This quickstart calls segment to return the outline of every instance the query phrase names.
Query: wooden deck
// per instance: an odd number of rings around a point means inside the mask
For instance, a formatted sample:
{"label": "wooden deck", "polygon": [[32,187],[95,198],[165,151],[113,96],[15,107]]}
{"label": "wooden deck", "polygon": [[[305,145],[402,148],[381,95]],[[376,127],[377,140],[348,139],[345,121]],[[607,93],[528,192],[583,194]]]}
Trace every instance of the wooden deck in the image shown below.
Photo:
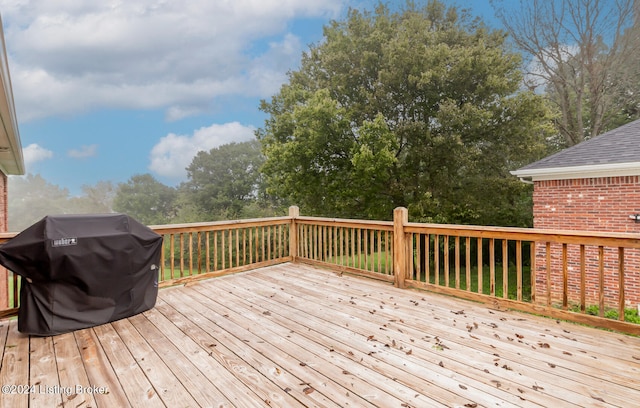
{"label": "wooden deck", "polygon": [[0,329],[0,350],[2,354],[0,407],[128,407],[216,407],[220,406],[257,407],[423,407],[446,406],[469,407],[493,406],[554,407],[628,407],[640,401],[640,339],[525,314],[493,310],[470,302],[412,290],[401,290],[379,281],[340,275],[304,265],[284,264],[160,291],[157,307],[143,314],[102,326],[53,337],[28,337],[17,332],[15,320],[2,322]]}

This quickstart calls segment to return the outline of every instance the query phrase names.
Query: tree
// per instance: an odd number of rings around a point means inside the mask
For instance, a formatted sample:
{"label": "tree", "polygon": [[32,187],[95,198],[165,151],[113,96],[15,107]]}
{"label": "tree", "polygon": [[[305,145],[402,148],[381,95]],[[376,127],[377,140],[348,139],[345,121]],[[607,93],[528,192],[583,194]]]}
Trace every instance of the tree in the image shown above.
{"label": "tree", "polygon": [[550,134],[549,112],[541,97],[518,89],[522,79],[519,55],[507,50],[504,32],[489,30],[454,7],[448,8],[438,1],[431,1],[422,8],[409,3],[400,12],[392,12],[384,5],[378,5],[374,12],[351,10],[345,21],[335,21],[325,28],[323,41],[303,55],[300,70],[289,73],[289,80],[269,102],[262,100],[261,109],[269,115],[263,128],[256,131],[267,160],[263,168],[269,191],[302,207],[303,211],[319,215],[390,219],[394,207],[407,206],[413,219],[424,221],[525,225],[531,222],[530,209],[519,202],[527,199],[529,188],[507,172],[544,155],[544,138]]}
{"label": "tree", "polygon": [[24,176],[13,176],[9,178],[9,190],[8,211],[9,229],[13,231],[21,231],[46,216],[52,214],[67,214],[76,212],[70,202],[69,192],[66,188],[62,188],[48,182],[40,175],[28,174]]}
{"label": "tree", "polygon": [[[618,124],[621,111],[629,100],[626,96],[625,81],[631,70],[635,70],[637,81],[637,54],[640,50],[640,39],[637,34],[629,35],[634,25],[634,0],[520,0],[517,9],[505,7],[505,3],[513,7],[513,2],[493,0],[497,15],[515,43],[530,59],[528,78],[530,87],[544,86],[560,113],[556,126],[568,147],[586,139],[600,134]],[[637,101],[638,82],[635,82],[635,97]],[[636,31],[638,23],[636,14],[635,19]]]}
{"label": "tree", "polygon": [[98,181],[95,186],[87,185],[82,185],[82,196],[72,198],[73,206],[83,213],[113,213],[113,203],[116,193],[116,188],[111,181]]}
{"label": "tree", "polygon": [[174,219],[176,212],[176,205],[177,193],[176,189],[165,185],[155,179],[152,174],[133,175],[126,183],[119,183],[113,203],[114,211],[128,214],[142,223],[148,225],[168,224]]}
{"label": "tree", "polygon": [[247,205],[258,200],[260,189],[261,179],[259,170],[263,162],[259,143],[254,140],[247,142],[226,144],[212,149],[208,152],[200,151],[193,159],[191,163],[187,168],[188,180],[180,186],[181,197],[185,198],[182,203],[191,215],[195,214],[203,220],[232,219],[241,217],[243,209]]}

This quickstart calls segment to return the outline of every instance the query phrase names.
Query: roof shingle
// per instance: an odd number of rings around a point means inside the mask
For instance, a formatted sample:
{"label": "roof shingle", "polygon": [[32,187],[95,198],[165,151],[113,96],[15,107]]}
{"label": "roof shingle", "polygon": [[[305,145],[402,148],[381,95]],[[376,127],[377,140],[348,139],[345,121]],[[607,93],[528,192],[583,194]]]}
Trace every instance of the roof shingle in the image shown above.
{"label": "roof shingle", "polygon": [[624,163],[640,163],[640,119],[627,124],[561,151],[557,153],[518,169],[514,173],[526,170],[561,168],[583,166],[593,166]]}

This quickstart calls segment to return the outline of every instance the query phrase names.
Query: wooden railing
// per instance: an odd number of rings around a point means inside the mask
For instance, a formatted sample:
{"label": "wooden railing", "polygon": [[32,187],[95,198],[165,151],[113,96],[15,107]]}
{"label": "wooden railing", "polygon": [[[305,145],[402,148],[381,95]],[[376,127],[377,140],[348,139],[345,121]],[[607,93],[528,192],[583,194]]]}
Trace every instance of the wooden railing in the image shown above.
{"label": "wooden railing", "polygon": [[290,261],[289,248],[289,229],[292,220],[288,217],[271,218],[176,225],[152,226],[153,231],[163,236],[162,261],[159,283],[160,287],[173,285],[196,279],[208,278],[270,265]]}
{"label": "wooden railing", "polygon": [[394,281],[393,270],[393,222],[319,218],[309,217],[298,217],[294,219],[298,238],[296,254],[296,261],[326,266],[330,268],[392,282]]}
{"label": "wooden railing", "polygon": [[[552,231],[529,229],[409,223],[406,208],[395,209],[393,222],[322,218],[301,216],[296,206],[292,207],[287,217],[150,227],[163,236],[162,263],[159,278],[160,286],[168,286],[289,261],[319,265],[336,271],[366,276],[390,282],[401,288],[411,288],[441,293],[484,303],[495,308],[508,308],[563,319],[640,335],[640,325],[627,322],[625,315],[637,308],[640,301],[640,237],[630,234],[571,231]],[[19,279],[9,272],[6,278],[9,304],[0,312],[0,316],[15,315],[18,305]],[[12,234],[0,235],[0,242],[12,238]]]}
{"label": "wooden railing", "polygon": [[[150,228],[163,237],[163,243],[158,281],[160,288],[200,279],[218,276],[285,262],[292,261],[289,251],[290,217],[269,218],[202,223],[150,226]],[[0,299],[5,298],[4,305],[0,305],[0,317],[16,316],[19,305],[19,289],[20,281],[17,274],[4,270],[0,275],[6,283],[0,292]],[[0,244],[15,236],[13,233],[0,234]]]}

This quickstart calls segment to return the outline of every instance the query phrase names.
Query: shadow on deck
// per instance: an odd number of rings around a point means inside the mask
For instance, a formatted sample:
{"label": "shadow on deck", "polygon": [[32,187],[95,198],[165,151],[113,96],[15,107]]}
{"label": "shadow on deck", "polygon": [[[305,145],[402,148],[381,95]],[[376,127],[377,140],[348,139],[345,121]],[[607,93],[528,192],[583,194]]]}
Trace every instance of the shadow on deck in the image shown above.
{"label": "shadow on deck", "polygon": [[2,353],[0,407],[90,406],[95,407],[209,407],[228,406],[247,407],[324,407],[543,406],[627,406],[640,398],[640,339],[526,314],[492,310],[483,305],[419,291],[397,289],[383,282],[337,274],[313,267],[289,263],[161,290],[155,308],[142,314],[105,325],[52,337],[28,337],[17,332],[16,320],[4,320],[0,329],[0,349]]}

